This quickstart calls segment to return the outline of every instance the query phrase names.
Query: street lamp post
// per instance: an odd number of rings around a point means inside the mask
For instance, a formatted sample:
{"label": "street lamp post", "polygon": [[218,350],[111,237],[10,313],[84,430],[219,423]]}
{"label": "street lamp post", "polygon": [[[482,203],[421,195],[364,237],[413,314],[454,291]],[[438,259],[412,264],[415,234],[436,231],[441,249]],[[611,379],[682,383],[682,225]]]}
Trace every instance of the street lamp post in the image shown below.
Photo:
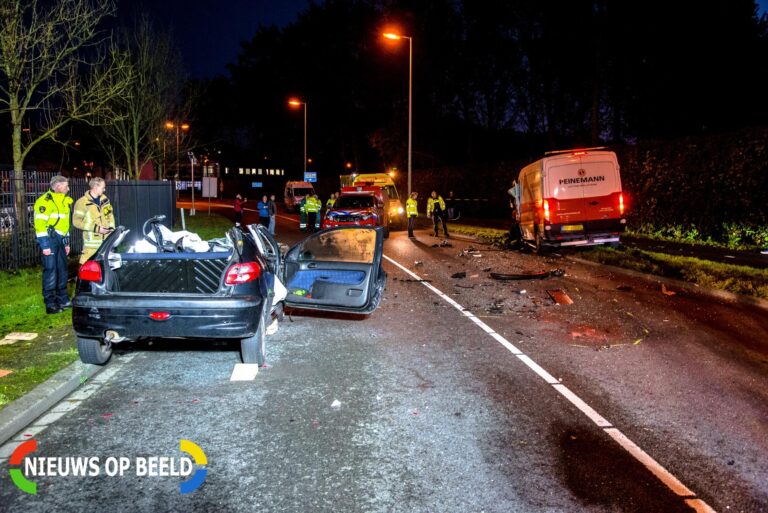
{"label": "street lamp post", "polygon": [[187,123],[182,123],[178,121],[174,122],[168,120],[165,124],[165,128],[168,130],[175,130],[176,146],[176,179],[178,180],[179,176],[180,166],[180,133],[188,131],[191,126]]}
{"label": "street lamp post", "polygon": [[303,166],[304,176],[306,176],[307,166],[307,103],[301,101],[297,99],[292,99],[288,102],[290,106],[295,107],[303,106],[304,116],[304,149]]}
{"label": "street lamp post", "polygon": [[407,39],[409,43],[409,87],[408,110],[408,137],[407,176],[408,174],[407,183],[408,197],[410,197],[412,186],[412,88],[413,50],[413,39],[411,36],[407,36],[391,33],[384,33],[383,36],[388,39],[395,40]]}

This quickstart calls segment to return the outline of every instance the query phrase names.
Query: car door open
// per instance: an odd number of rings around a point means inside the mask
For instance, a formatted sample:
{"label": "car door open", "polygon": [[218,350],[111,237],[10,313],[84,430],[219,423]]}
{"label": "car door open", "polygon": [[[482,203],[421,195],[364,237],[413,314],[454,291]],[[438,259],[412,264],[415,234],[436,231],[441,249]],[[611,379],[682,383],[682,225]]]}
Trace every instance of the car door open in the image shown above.
{"label": "car door open", "polygon": [[289,290],[285,303],[291,307],[358,313],[370,313],[379,305],[387,276],[381,265],[383,250],[383,229],[379,227],[342,227],[313,234],[289,250],[284,259],[284,282]]}

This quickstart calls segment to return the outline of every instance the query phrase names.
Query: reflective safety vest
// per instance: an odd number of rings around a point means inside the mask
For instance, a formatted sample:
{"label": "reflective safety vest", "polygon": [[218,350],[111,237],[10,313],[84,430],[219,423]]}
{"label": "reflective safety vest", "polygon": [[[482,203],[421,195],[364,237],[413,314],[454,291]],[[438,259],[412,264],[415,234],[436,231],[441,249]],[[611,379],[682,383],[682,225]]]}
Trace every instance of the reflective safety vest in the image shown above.
{"label": "reflective safety vest", "polygon": [[115,222],[113,209],[108,198],[102,194],[99,199],[99,203],[91,196],[90,192],[86,192],[84,196],[77,200],[74,207],[73,217],[72,221],[75,227],[83,231],[84,244],[84,248],[98,249],[107,235],[99,233],[99,227],[115,228]]}
{"label": "reflective safety vest", "polygon": [[[65,238],[69,236],[70,222],[70,209],[73,199],[65,194],[51,191],[48,191],[36,200],[34,207],[34,223],[37,240],[42,249],[50,249],[49,228],[52,229],[61,236]],[[68,244],[67,240],[64,244]]]}
{"label": "reflective safety vest", "polygon": [[326,208],[331,208],[333,207],[335,203],[335,199],[331,198],[329,198],[326,202]]}
{"label": "reflective safety vest", "polygon": [[312,197],[307,199],[305,206],[306,213],[316,213],[320,211],[322,207],[322,204],[319,199]]}
{"label": "reflective safety vest", "polygon": [[416,216],[418,216],[418,213],[417,200],[412,198],[409,198],[406,202],[406,213],[407,217]]}
{"label": "reflective safety vest", "polygon": [[427,216],[432,216],[433,212],[440,211],[445,211],[446,207],[445,203],[442,197],[439,194],[436,199],[431,197],[427,200]]}

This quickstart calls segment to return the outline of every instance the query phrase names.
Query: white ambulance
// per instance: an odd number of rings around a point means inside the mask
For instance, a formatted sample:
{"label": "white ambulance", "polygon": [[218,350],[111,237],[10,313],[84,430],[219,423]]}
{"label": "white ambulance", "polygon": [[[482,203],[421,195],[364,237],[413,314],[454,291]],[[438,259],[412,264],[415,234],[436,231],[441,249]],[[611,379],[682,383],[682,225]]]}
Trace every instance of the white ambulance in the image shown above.
{"label": "white ambulance", "polygon": [[284,202],[286,210],[289,212],[297,211],[301,200],[309,195],[314,193],[314,188],[311,182],[297,181],[288,181],[285,186],[284,193]]}
{"label": "white ambulance", "polygon": [[520,171],[515,192],[518,208],[518,217],[523,240],[533,245],[539,250],[549,247],[609,244],[616,246],[626,225],[626,200],[621,186],[620,169],[615,153],[601,148],[576,149],[545,153],[545,157],[527,166]]}

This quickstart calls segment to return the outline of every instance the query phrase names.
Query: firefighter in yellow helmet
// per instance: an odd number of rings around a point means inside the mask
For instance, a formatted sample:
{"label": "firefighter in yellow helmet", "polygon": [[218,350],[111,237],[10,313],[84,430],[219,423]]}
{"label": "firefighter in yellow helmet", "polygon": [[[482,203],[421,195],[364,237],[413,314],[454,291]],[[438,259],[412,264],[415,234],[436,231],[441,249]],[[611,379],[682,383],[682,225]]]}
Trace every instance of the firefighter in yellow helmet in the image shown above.
{"label": "firefighter in yellow helmet", "polygon": [[67,195],[69,188],[68,178],[58,175],[52,178],[50,184],[50,190],[37,199],[34,206],[34,223],[37,241],[42,253],[43,274],[42,279],[42,292],[47,314],[53,314],[62,312],[64,308],[72,307],[68,296],[66,288],[68,275],[68,266],[67,259],[70,249],[69,237],[70,219],[70,210],[73,200]]}
{"label": "firefighter in yellow helmet", "polygon": [[115,229],[115,220],[112,206],[104,191],[107,185],[102,178],[96,177],[90,180],[89,185],[90,189],[75,203],[72,221],[75,227],[83,231],[83,250],[79,261],[82,265],[98,250],[106,236]]}

